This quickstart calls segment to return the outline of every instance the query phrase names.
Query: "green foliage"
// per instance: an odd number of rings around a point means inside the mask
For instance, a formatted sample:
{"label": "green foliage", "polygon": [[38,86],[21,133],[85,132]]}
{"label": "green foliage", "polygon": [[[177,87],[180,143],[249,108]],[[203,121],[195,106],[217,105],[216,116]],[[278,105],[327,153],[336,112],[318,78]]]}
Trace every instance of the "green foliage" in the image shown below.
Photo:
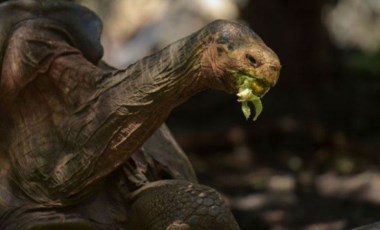
{"label": "green foliage", "polygon": [[239,79],[238,85],[239,91],[237,95],[239,97],[238,101],[243,103],[242,104],[242,111],[247,120],[251,115],[251,109],[249,105],[250,101],[253,105],[255,109],[255,115],[253,119],[255,121],[261,113],[263,109],[262,103],[261,102],[260,97],[255,95],[251,87],[254,83],[256,80],[253,78],[246,76],[240,76]]}

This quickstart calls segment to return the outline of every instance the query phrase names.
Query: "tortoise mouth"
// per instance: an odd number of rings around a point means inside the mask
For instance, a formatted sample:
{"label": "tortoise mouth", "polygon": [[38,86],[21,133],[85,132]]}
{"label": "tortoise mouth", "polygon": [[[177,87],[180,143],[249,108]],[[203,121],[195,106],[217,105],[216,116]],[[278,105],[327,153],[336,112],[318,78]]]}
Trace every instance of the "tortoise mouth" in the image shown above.
{"label": "tortoise mouth", "polygon": [[253,105],[255,109],[255,115],[253,119],[255,121],[262,111],[262,106],[261,99],[270,88],[268,84],[263,80],[257,77],[252,77],[252,75],[242,74],[237,75],[239,76],[237,84],[238,92],[236,95],[238,96],[238,101],[242,103],[242,111],[247,120],[251,115],[251,109],[249,103]]}
{"label": "tortoise mouth", "polygon": [[270,87],[268,83],[264,80],[260,78],[252,77],[254,80],[252,84],[251,83],[251,88],[254,94],[260,97],[262,97],[269,91]]}
{"label": "tortoise mouth", "polygon": [[269,83],[265,80],[264,81],[264,77],[258,76],[254,76],[250,74],[242,72],[241,71],[238,75],[237,87],[240,92],[242,88],[249,88],[253,94],[257,96],[258,97],[262,98],[269,90],[271,88]]}

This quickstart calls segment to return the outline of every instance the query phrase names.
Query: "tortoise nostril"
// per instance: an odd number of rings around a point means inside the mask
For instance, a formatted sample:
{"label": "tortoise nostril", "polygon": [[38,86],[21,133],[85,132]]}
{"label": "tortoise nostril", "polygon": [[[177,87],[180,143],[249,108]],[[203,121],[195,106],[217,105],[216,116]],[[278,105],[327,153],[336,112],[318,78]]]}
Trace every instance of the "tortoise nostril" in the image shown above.
{"label": "tortoise nostril", "polygon": [[246,54],[246,59],[247,59],[249,64],[254,67],[258,67],[260,65],[257,61],[252,55],[248,54]]}
{"label": "tortoise nostril", "polygon": [[274,71],[279,71],[280,69],[280,67],[275,65],[271,65],[269,68]]}

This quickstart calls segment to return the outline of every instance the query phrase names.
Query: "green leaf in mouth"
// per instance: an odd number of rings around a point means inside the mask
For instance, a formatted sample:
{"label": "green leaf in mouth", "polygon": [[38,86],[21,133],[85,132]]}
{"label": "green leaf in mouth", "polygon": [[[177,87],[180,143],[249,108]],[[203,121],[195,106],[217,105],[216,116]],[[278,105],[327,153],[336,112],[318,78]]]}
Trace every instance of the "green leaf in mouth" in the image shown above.
{"label": "green leaf in mouth", "polygon": [[255,121],[261,113],[263,109],[263,108],[260,97],[255,95],[252,89],[252,86],[256,80],[255,79],[245,75],[241,75],[239,78],[238,85],[239,92],[237,94],[238,98],[239,97],[238,101],[242,103],[242,111],[247,120],[251,115],[251,109],[249,105],[250,101],[253,105],[255,109],[255,115],[253,119]]}

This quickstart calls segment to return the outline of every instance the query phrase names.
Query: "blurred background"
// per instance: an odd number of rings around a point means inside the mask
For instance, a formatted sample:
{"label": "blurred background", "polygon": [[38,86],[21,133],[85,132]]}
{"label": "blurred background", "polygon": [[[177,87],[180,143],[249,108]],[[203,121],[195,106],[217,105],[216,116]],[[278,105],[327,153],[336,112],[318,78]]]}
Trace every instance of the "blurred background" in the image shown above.
{"label": "blurred background", "polygon": [[105,49],[105,60],[116,67],[124,67],[180,38],[193,32],[215,19],[221,18],[245,22],[278,54],[283,66],[279,82],[263,100],[264,110],[256,122],[246,121],[234,96],[212,91],[199,94],[173,112],[167,122],[177,140],[189,156],[202,183],[213,187],[222,192],[243,230],[259,229],[283,230],[287,229],[330,230],[347,229],[380,220],[380,0],[316,0],[300,1],[278,0],[99,0],[78,0],[83,4],[96,11],[105,22],[102,41]]}

